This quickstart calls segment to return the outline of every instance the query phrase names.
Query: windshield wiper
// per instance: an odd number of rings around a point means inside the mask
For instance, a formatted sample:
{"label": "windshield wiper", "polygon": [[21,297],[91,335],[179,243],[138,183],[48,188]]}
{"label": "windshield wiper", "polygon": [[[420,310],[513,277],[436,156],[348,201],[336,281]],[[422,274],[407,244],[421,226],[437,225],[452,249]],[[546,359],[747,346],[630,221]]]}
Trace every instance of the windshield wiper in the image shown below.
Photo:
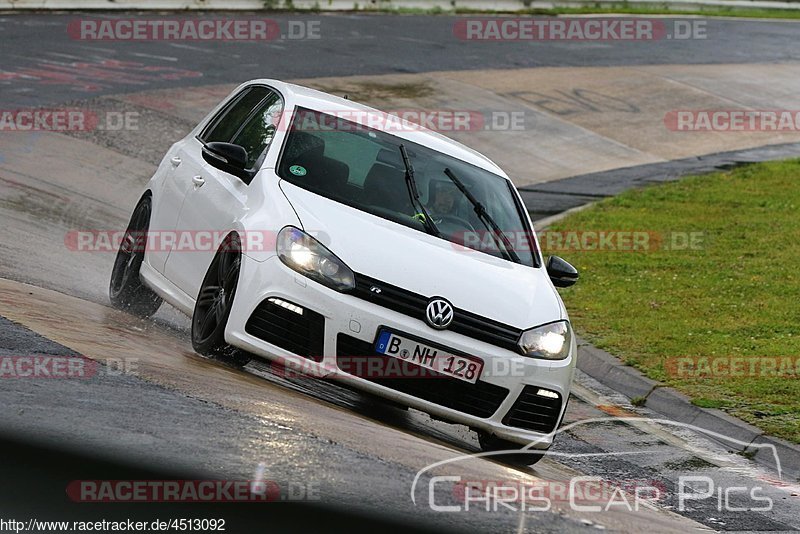
{"label": "windshield wiper", "polygon": [[464,185],[461,181],[449,168],[445,168],[444,173],[456,186],[469,201],[472,205],[476,214],[491,232],[496,244],[501,245],[500,249],[504,257],[516,263],[520,263],[520,259],[510,242],[494,219],[488,213],[482,203],[480,203]]}
{"label": "windshield wiper", "polygon": [[414,169],[409,159],[408,154],[404,145],[400,144],[399,148],[405,168],[405,179],[412,205],[421,217],[423,226],[429,234],[439,237],[441,234],[433,220],[427,212],[421,201],[414,175]]}

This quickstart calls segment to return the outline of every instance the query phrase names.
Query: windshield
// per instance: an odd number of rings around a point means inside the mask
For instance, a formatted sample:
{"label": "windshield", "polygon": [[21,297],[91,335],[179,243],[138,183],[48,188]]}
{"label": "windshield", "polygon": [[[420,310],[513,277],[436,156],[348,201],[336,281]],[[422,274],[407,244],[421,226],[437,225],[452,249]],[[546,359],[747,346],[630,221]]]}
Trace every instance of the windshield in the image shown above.
{"label": "windshield", "polygon": [[[512,184],[502,177],[455,158],[384,132],[363,126],[343,118],[303,108],[297,108],[280,160],[278,175],[283,179],[302,188],[355,208],[423,232],[429,231],[424,212],[431,218],[440,237],[456,244],[501,258],[513,258],[526,266],[537,266],[533,240],[526,220],[522,215],[522,207],[512,191]],[[472,202],[445,173],[446,168],[453,172],[507,238],[499,240],[485,218],[478,215]],[[401,143],[405,147],[414,171],[413,178],[423,209],[415,208],[400,148]],[[505,247],[514,248],[510,256]]]}

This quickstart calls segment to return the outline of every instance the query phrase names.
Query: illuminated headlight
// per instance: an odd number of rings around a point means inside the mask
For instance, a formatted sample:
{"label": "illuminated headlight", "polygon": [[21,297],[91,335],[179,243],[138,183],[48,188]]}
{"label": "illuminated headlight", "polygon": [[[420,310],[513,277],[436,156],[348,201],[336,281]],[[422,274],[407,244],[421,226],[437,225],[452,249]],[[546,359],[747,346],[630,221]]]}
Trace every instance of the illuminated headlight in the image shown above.
{"label": "illuminated headlight", "polygon": [[282,262],[292,269],[320,283],[338,291],[346,291],[355,287],[354,274],[342,261],[314,238],[295,227],[287,226],[279,232],[277,242],[277,253]]}
{"label": "illuminated headlight", "polygon": [[565,359],[570,354],[572,335],[571,328],[568,322],[564,321],[560,321],[525,331],[521,335],[518,344],[518,346],[522,354],[530,357],[557,360]]}

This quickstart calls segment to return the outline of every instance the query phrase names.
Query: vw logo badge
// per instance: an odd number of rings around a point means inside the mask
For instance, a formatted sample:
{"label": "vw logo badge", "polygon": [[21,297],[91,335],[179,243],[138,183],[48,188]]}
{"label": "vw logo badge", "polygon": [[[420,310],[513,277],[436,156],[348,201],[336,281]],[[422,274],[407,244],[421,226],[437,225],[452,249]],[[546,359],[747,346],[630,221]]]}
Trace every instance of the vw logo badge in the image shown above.
{"label": "vw logo badge", "polygon": [[454,311],[452,305],[447,301],[441,298],[434,298],[428,303],[426,310],[426,321],[433,329],[446,329],[452,323],[454,316]]}

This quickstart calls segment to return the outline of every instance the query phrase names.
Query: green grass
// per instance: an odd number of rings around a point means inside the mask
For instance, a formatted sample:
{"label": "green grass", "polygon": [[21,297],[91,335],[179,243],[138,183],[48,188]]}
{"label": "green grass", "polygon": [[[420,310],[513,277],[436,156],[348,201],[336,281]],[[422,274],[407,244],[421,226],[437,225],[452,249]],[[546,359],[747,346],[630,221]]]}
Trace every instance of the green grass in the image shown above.
{"label": "green grass", "polygon": [[[466,15],[470,14],[479,15],[553,16],[568,15],[618,15],[616,14],[722,17],[758,18],[777,19],[800,19],[800,10],[748,7],[744,8],[723,6],[709,6],[697,9],[670,9],[667,4],[660,5],[631,5],[624,1],[616,5],[603,5],[596,3],[589,3],[580,7],[564,7],[524,9],[513,11],[484,10],[465,8],[443,9],[437,6],[430,8],[414,8],[383,6],[376,7],[369,3],[354,3],[352,11],[364,13],[387,13],[401,15]],[[300,8],[285,0],[265,0],[265,9],[269,11],[289,11],[318,13],[324,11],[324,2],[311,8]]]}
{"label": "green grass", "polygon": [[[553,252],[575,264],[582,274],[579,284],[561,292],[578,333],[654,378],[689,395],[698,406],[722,409],[757,426],[768,433],[800,443],[800,375],[771,376],[767,373],[749,373],[749,361],[766,356],[800,359],[800,160],[743,166],[732,171],[682,179],[672,183],[631,191],[601,202],[558,223],[551,230],[629,230],[651,232],[650,243],[670,244],[670,236],[695,233],[699,247],[670,250],[668,245],[645,251],[594,251],[561,249]],[[710,372],[689,374],[675,370],[676,357],[743,358],[744,376]]]}
{"label": "green grass", "polygon": [[[631,6],[624,4],[612,7],[596,4],[579,7],[560,7],[549,9],[533,9],[520,12],[524,14],[546,16],[570,15],[607,14],[656,15],[668,15],[681,16],[685,15],[713,17],[771,18],[782,19],[800,19],[800,10],[753,8],[743,8],[707,6],[701,9],[690,10],[682,9],[671,9],[665,6]],[[467,10],[456,10],[458,14],[470,12]]]}

